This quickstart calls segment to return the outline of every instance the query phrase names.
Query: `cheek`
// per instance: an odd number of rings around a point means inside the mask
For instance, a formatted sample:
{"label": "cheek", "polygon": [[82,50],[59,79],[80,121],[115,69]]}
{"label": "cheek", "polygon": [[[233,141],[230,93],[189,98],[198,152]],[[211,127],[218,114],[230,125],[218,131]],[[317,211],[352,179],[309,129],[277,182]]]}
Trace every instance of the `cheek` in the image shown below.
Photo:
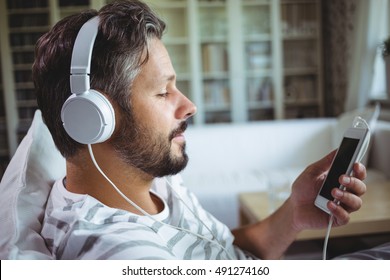
{"label": "cheek", "polygon": [[[142,124],[142,126],[146,127],[164,134],[169,133],[169,119],[168,114],[166,110],[162,110],[162,107],[156,106],[156,104],[142,104],[142,106],[133,106],[138,109],[134,112],[136,121]],[[165,132],[166,129],[168,132]]]}
{"label": "cheek", "polygon": [[132,104],[132,112],[136,120],[147,124],[153,116],[155,113],[156,108],[155,108],[154,104],[150,102],[145,102],[148,100],[145,100],[134,98]]}

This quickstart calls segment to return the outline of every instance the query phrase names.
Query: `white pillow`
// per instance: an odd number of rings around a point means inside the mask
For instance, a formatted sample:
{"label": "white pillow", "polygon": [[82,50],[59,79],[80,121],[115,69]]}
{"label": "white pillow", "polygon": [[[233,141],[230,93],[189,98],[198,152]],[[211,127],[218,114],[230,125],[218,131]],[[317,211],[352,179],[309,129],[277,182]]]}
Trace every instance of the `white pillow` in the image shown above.
{"label": "white pillow", "polygon": [[[380,108],[378,104],[377,106],[373,107],[369,107],[362,109],[358,109],[348,112],[342,114],[338,119],[333,131],[332,138],[332,145],[335,149],[339,146],[344,134],[347,129],[353,125],[354,117],[359,116],[366,120],[370,128],[371,137],[374,131],[376,123],[380,112]],[[372,144],[370,144],[365,154],[365,155],[361,161],[364,165],[367,165],[369,152]]]}
{"label": "white pillow", "polygon": [[1,233],[0,240],[0,259],[50,259],[51,256],[40,234],[46,202],[52,185],[56,179],[63,177],[65,174],[65,160],[55,146],[50,133],[42,120],[41,111],[36,111],[32,124],[27,134],[22,141],[8,166],[0,184],[0,205],[1,209],[0,214]]}

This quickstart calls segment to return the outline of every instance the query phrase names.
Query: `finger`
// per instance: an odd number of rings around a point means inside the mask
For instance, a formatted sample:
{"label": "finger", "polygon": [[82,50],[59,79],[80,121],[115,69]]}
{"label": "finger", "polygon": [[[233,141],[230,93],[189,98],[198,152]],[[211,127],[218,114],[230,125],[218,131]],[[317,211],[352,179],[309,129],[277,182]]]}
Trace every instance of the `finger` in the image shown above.
{"label": "finger", "polygon": [[335,150],[323,157],[323,158],[312,164],[308,167],[312,174],[318,176],[318,175],[328,171],[330,167],[337,150]]}
{"label": "finger", "polygon": [[353,176],[361,180],[365,180],[367,176],[367,173],[366,168],[363,164],[359,163],[355,163],[353,167]]}
{"label": "finger", "polygon": [[344,186],[347,190],[347,191],[357,195],[357,196],[361,196],[365,194],[367,189],[367,188],[364,182],[357,178],[348,176],[346,175],[341,175],[339,179],[339,183]]}
{"label": "finger", "polygon": [[332,195],[348,213],[356,211],[360,209],[362,205],[362,199],[358,196],[352,193],[336,188],[332,190]]}
{"label": "finger", "polygon": [[329,201],[327,205],[328,208],[334,217],[333,220],[334,220],[334,224],[338,226],[344,225],[348,223],[350,219],[350,216],[348,212],[340,205],[332,201]]}

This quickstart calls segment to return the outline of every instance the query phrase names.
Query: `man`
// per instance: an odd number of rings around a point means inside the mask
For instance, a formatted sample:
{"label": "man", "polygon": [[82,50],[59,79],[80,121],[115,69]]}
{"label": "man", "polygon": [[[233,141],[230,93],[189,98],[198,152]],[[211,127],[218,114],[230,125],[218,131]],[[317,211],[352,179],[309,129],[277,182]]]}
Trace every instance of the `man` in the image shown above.
{"label": "man", "polygon": [[[164,180],[168,176],[177,174],[186,166],[188,159],[185,150],[185,137],[186,121],[197,112],[195,105],[176,88],[176,75],[168,54],[161,40],[165,25],[145,4],[137,1],[119,1],[105,6],[99,12],[89,11],[63,19],[37,42],[33,74],[39,108],[58,148],[67,161],[66,177],[55,183],[48,202],[42,233],[54,257],[58,259],[214,259],[279,258],[301,230],[326,227],[330,217],[315,207],[313,202],[332,160],[334,153],[311,165],[298,177],[293,186],[291,196],[276,212],[266,219],[256,224],[230,231],[202,208],[192,193],[181,185],[176,175]],[[96,15],[99,19],[98,33],[93,49],[91,71],[91,88],[98,90],[109,100],[115,113],[115,130],[108,140],[93,145],[84,145],[73,140],[65,131],[60,117],[62,106],[70,94],[69,72],[73,44],[82,25]],[[330,202],[328,206],[334,216],[334,225],[342,225],[348,222],[350,212],[358,210],[362,203],[360,196],[365,193],[366,187],[362,181],[367,174],[363,165],[354,164],[354,177],[342,176],[339,181],[348,188],[348,192],[335,189],[332,194],[340,201],[340,205]]]}

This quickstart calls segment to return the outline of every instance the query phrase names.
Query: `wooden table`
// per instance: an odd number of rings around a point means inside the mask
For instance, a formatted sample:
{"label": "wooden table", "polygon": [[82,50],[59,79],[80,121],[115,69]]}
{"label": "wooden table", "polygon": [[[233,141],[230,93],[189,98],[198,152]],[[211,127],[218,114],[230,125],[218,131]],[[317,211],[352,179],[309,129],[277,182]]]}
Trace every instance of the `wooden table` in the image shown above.
{"label": "wooden table", "polygon": [[[390,181],[383,181],[381,182],[374,182],[367,185],[367,191],[363,197],[363,205],[360,210],[351,214],[351,218],[348,224],[344,226],[332,228],[331,235],[333,237],[354,236],[358,235],[382,233],[390,232]],[[268,194],[265,192],[258,192],[254,193],[244,193],[239,196],[241,224],[245,224],[259,221],[269,215],[269,208]],[[297,240],[306,240],[322,238],[325,237],[326,229],[321,230],[307,230],[302,232],[298,235]]]}

